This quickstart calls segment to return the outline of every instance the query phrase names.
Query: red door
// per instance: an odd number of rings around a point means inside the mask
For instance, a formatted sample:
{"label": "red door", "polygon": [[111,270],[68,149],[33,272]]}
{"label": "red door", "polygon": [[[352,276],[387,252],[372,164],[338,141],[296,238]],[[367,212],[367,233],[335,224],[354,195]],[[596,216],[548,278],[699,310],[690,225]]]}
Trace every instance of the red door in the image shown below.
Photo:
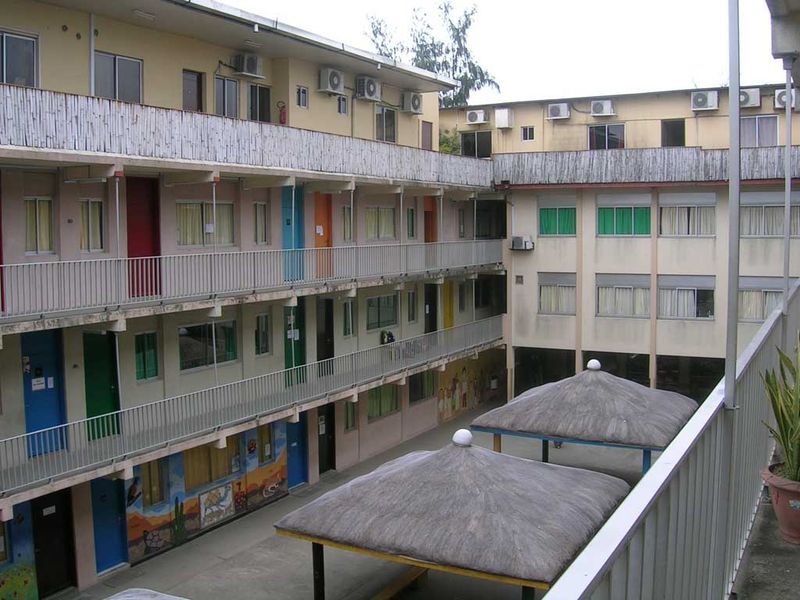
{"label": "red door", "polygon": [[158,258],[160,254],[158,180],[152,178],[126,177],[127,226],[127,245],[129,261],[129,296],[137,298],[160,295],[160,263]]}
{"label": "red door", "polygon": [[[319,193],[314,194],[315,208],[315,249],[332,248],[332,195]],[[317,250],[317,277],[327,277],[332,275],[332,256],[330,250]]]}

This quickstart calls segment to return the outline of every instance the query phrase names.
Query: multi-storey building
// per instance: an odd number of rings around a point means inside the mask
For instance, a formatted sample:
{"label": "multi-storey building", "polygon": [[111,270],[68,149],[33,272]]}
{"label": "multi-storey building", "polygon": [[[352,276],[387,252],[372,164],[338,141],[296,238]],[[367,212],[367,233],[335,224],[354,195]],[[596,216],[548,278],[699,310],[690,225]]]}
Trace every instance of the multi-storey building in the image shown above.
{"label": "multi-storey building", "polygon": [[439,136],[438,92],[456,83],[215,2],[57,0],[50,2],[2,0],[0,14],[0,575],[0,597],[42,597],[68,586],[86,587],[118,565],[139,561],[318,477],[329,469],[347,467],[419,433],[486,398],[505,395],[504,329],[505,277],[504,204],[476,198],[492,186],[490,162],[436,153]]}
{"label": "multi-storey building", "polygon": [[[456,136],[464,156],[493,157],[493,176],[496,189],[507,194],[510,236],[515,240],[509,267],[508,311],[511,317],[508,366],[515,368],[516,393],[536,384],[572,374],[591,357],[598,357],[608,369],[646,384],[679,390],[701,401],[722,376],[725,343],[728,229],[727,147],[728,143],[728,97],[725,88],[521,102],[445,110],[440,113],[440,128],[450,137]],[[781,304],[783,285],[783,171],[785,95],[782,85],[743,86],[741,101],[742,178],[741,213],[740,349],[745,345],[767,314]],[[791,211],[791,274],[800,275],[800,195],[793,195]],[[793,144],[800,140],[795,114]],[[797,154],[792,167],[798,172]]]}

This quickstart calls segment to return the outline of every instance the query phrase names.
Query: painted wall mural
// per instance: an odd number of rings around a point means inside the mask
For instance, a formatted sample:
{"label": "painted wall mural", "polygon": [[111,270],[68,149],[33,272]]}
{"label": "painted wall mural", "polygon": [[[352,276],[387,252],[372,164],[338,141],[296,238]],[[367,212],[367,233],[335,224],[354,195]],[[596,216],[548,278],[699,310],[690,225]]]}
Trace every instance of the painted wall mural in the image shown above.
{"label": "painted wall mural", "polygon": [[33,536],[30,504],[26,502],[14,507],[14,518],[6,524],[6,535],[8,539],[4,540],[5,546],[10,553],[6,562],[0,564],[0,599],[19,600],[38,600],[38,595],[34,557]]}
{"label": "painted wall mural", "polygon": [[471,359],[462,359],[448,364],[444,372],[439,375],[438,402],[438,414],[440,422],[452,419],[463,411],[471,409],[483,402],[505,398],[505,386],[506,372],[503,352],[499,351],[488,351],[480,354],[477,360]]}

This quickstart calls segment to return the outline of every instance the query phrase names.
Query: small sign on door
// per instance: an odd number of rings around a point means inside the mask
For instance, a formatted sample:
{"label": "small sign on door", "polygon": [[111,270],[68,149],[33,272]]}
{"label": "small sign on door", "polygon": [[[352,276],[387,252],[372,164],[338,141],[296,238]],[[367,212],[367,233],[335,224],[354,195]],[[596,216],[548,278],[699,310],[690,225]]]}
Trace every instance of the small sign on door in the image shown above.
{"label": "small sign on door", "polygon": [[32,391],[40,391],[46,389],[46,381],[45,377],[35,377],[31,379],[31,387]]}
{"label": "small sign on door", "polygon": [[53,505],[52,506],[46,507],[42,510],[42,515],[44,516],[48,516],[56,513],[56,507],[57,506]]}
{"label": "small sign on door", "polygon": [[326,434],[326,423],[325,416],[319,416],[318,422],[319,434],[321,436]]}

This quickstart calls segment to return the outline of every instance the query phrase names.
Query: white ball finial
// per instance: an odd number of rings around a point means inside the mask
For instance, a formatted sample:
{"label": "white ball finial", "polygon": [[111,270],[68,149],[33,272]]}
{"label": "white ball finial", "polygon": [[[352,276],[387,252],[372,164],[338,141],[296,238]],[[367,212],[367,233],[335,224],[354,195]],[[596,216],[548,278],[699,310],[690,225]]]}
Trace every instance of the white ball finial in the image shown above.
{"label": "white ball finial", "polygon": [[467,447],[471,446],[472,440],[472,434],[469,430],[465,429],[459,429],[454,433],[452,440],[455,445],[463,447]]}
{"label": "white ball finial", "polygon": [[587,368],[590,370],[596,371],[601,369],[601,364],[599,360],[595,359],[590,359],[587,364]]}

